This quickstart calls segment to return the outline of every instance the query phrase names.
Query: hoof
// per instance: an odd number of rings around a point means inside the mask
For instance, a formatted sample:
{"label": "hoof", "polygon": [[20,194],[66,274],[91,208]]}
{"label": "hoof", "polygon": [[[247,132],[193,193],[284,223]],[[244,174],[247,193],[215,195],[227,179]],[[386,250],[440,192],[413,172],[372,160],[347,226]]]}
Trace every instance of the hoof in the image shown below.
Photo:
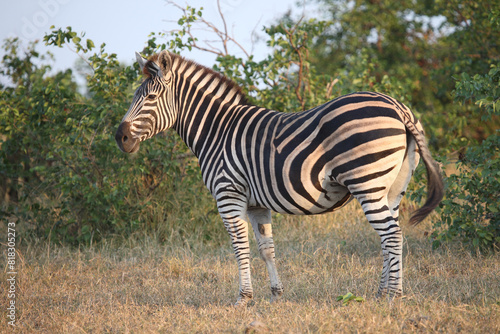
{"label": "hoof", "polygon": [[283,293],[283,288],[281,287],[277,287],[279,288],[271,288],[271,291],[272,293],[270,302],[272,303],[276,302],[280,300]]}
{"label": "hoof", "polygon": [[240,295],[237,300],[235,304],[234,305],[235,308],[244,308],[246,307],[248,303],[252,298],[247,296],[242,296]]}
{"label": "hoof", "polygon": [[387,287],[385,288],[379,288],[377,293],[376,296],[377,299],[381,299],[387,296],[388,289]]}

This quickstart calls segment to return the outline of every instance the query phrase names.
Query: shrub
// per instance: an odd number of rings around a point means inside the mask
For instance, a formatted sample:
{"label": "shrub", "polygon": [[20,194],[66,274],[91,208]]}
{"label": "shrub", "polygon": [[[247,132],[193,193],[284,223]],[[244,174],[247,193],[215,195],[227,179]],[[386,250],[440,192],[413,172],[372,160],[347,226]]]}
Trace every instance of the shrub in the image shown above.
{"label": "shrub", "polygon": [[[116,54],[106,54],[104,44],[96,51],[92,40],[84,41],[69,27],[65,30],[54,30],[45,37],[47,44],[59,46],[70,42],[80,54],[91,54],[87,61],[92,73],[87,77],[89,94],[85,96],[78,92],[70,70],[52,75],[47,74],[50,66],[42,63],[48,58],[38,53],[35,44],[31,44],[24,55],[19,51],[21,47],[18,40],[7,40],[4,46],[6,53],[3,59],[1,73],[12,79],[12,85],[2,88],[0,103],[0,131],[3,135],[0,139],[0,176],[8,194],[2,206],[3,214],[16,216],[21,220],[20,229],[38,238],[48,238],[63,243],[87,243],[112,234],[129,235],[137,231],[153,228],[143,210],[157,194],[168,194],[175,180],[188,177],[193,183],[200,178],[195,174],[186,172],[189,160],[175,159],[176,155],[185,150],[175,135],[169,134],[147,142],[136,156],[130,157],[119,151],[114,140],[114,133],[131,100],[133,84],[140,80],[140,72],[134,66],[123,66],[117,60]],[[171,195],[160,201],[162,205],[172,208]]]}
{"label": "shrub", "polygon": [[[497,130],[480,143],[469,142],[463,155],[457,164],[458,173],[450,176],[447,181],[448,189],[446,198],[442,203],[442,219],[433,225],[438,229],[433,232],[434,245],[438,246],[442,241],[460,240],[464,243],[480,249],[499,249],[500,241],[500,130]],[[472,77],[464,73],[461,78],[456,84],[454,95],[456,101],[466,102],[472,100],[479,106],[473,116],[479,118],[486,123],[492,121],[500,116],[500,65],[492,65],[488,74],[482,75],[477,74]]]}

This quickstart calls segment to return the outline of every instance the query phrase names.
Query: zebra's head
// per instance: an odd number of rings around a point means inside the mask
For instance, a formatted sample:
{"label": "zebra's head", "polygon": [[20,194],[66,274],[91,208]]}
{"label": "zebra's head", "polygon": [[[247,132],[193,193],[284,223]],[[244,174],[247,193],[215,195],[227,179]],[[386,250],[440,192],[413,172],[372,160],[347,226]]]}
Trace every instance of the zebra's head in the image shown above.
{"label": "zebra's head", "polygon": [[136,54],[137,61],[146,78],[139,88],[136,90],[131,105],[122,120],[115,135],[115,139],[119,147],[123,152],[130,153],[136,152],[139,148],[141,142],[172,126],[175,121],[175,113],[173,107],[172,80],[172,59],[170,55],[167,51],[163,51],[147,60],[137,53]]}

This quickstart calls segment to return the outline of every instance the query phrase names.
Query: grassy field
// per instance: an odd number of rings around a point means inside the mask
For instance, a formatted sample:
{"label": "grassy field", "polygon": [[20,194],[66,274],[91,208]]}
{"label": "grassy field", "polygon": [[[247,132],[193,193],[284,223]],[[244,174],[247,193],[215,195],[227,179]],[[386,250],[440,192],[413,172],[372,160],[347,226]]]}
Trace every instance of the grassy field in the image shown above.
{"label": "grassy field", "polygon": [[[476,256],[461,248],[443,248],[432,252],[430,243],[424,235],[430,222],[414,227],[404,226],[404,298],[391,302],[375,299],[382,262],[378,236],[365,220],[358,205],[352,203],[339,213],[313,217],[275,216],[274,227],[278,266],[285,288],[284,298],[277,303],[269,304],[270,291],[266,269],[253,244],[253,258],[252,267],[255,298],[246,309],[233,309],[238,289],[237,268],[227,235],[220,235],[220,242],[191,239],[159,241],[159,236],[139,236],[118,245],[110,241],[87,248],[75,249],[39,243],[19,248],[17,258],[17,333],[241,333],[254,330],[281,333],[335,332],[340,333],[392,333],[397,332],[500,333],[500,259],[498,255]],[[335,297],[349,293],[365,298],[364,303],[353,302],[344,307]],[[2,292],[0,307],[6,312],[7,296]],[[0,321],[0,328],[7,328],[7,319],[4,315]],[[6,283],[6,269],[2,272],[1,281]],[[259,325],[249,326],[257,321]]]}

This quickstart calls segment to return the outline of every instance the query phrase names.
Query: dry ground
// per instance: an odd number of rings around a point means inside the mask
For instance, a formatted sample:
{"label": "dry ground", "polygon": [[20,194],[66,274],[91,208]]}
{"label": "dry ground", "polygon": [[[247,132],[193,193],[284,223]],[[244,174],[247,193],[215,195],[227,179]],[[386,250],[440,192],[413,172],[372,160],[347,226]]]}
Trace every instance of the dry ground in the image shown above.
{"label": "dry ground", "polygon": [[[391,303],[385,300],[377,301],[375,296],[382,263],[378,236],[361,216],[359,206],[353,203],[339,213],[314,217],[291,217],[275,216],[275,236],[278,264],[285,288],[284,298],[274,305],[268,302],[270,294],[266,270],[253,245],[253,278],[255,298],[245,310],[232,308],[237,295],[237,268],[228,239],[223,247],[214,247],[207,243],[161,244],[154,238],[144,237],[118,247],[109,242],[79,250],[43,244],[18,249],[17,333],[242,333],[250,329],[249,324],[256,320],[272,333],[358,333],[430,332],[500,333],[500,255],[476,256],[461,248],[443,248],[432,252],[429,240],[423,236],[429,222],[415,227],[403,226],[405,235],[404,258],[404,281],[405,297]],[[343,306],[335,297],[350,292],[364,298],[366,302]],[[6,311],[7,299],[4,290],[0,296],[0,308]],[[8,325],[4,315],[0,321],[0,331]],[[0,276],[1,282],[6,282],[6,268]]]}

